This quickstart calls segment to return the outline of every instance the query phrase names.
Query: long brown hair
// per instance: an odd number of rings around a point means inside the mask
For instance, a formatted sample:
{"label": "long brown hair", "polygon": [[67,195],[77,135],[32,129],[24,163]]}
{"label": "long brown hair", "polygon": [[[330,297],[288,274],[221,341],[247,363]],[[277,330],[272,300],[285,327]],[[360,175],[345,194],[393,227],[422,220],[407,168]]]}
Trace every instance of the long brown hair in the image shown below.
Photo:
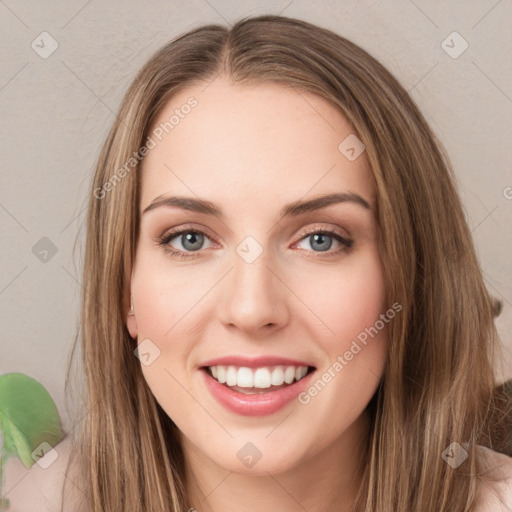
{"label": "long brown hair", "polygon": [[[88,210],[81,324],[81,348],[86,381],[85,416],[77,429],[76,450],[88,499],[87,510],[102,511],[182,512],[188,510],[184,488],[184,461],[174,424],[157,403],[144,380],[139,362],[133,353],[136,346],[126,327],[130,279],[139,231],[140,161],[126,165],[147,141],[154,118],[174,94],[190,86],[211,81],[222,73],[235,84],[274,82],[314,93],[326,99],[346,117],[364,144],[377,186],[377,208],[380,252],[383,263],[389,304],[400,303],[403,311],[389,326],[389,349],[384,375],[369,405],[371,428],[365,453],[363,482],[357,504],[368,512],[469,511],[476,491],[478,464],[476,446],[480,444],[500,450],[490,417],[497,407],[493,393],[496,384],[492,366],[497,338],[493,320],[493,301],[486,290],[447,155],[406,90],[377,60],[353,43],[335,33],[300,20],[271,15],[242,19],[230,29],[214,24],[197,28],[167,44],[146,63],[128,90],[101,153],[94,176]],[[452,442],[458,442],[469,454],[468,460],[455,470],[440,456]]]}

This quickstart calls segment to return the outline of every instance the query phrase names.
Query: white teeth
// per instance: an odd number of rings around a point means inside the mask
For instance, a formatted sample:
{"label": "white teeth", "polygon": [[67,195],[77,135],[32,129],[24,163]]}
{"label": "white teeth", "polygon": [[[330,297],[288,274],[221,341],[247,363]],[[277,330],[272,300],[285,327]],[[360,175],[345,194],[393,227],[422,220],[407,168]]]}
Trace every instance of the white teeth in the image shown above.
{"label": "white teeth", "polygon": [[281,366],[254,368],[217,365],[209,367],[212,376],[222,384],[244,388],[255,388],[264,389],[273,386],[280,386],[284,384],[291,384],[295,381],[299,381],[307,374],[308,366]]}
{"label": "white teeth", "polygon": [[282,385],[284,382],[284,371],[282,366],[278,366],[273,370],[271,378],[271,384],[274,385]]}
{"label": "white teeth", "polygon": [[[242,367],[238,369],[237,380],[237,386],[242,387],[253,387],[254,376],[252,370],[246,367]],[[213,366],[212,369],[213,371]]]}
{"label": "white teeth", "polygon": [[284,374],[284,380],[287,384],[291,384],[293,381],[295,377],[295,367],[291,366],[288,366],[285,371]]}
{"label": "white teeth", "polygon": [[269,388],[271,385],[271,374],[269,368],[258,368],[254,374],[254,382],[253,387],[260,388]]}
{"label": "white teeth", "polygon": [[235,367],[233,366],[229,366],[226,372],[226,384],[229,386],[236,386],[237,382],[237,371]]}
{"label": "white teeth", "polygon": [[222,384],[226,382],[226,368],[223,366],[217,366],[217,380]]}
{"label": "white teeth", "polygon": [[304,377],[307,373],[307,367],[306,367],[303,366],[296,369],[295,378],[297,381]]}

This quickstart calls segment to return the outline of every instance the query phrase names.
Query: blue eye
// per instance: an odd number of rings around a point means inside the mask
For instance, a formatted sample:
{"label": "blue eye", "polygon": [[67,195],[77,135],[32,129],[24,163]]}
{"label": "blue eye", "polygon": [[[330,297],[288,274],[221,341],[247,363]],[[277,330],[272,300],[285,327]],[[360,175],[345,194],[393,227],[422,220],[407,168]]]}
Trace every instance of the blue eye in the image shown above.
{"label": "blue eye", "polygon": [[176,235],[170,240],[177,239],[180,241],[182,246],[186,251],[190,251],[194,252],[200,250],[204,242],[206,236],[204,233],[195,231],[183,231]]}
{"label": "blue eye", "polygon": [[311,233],[310,233],[300,240],[309,240],[310,247],[317,247],[318,251],[313,252],[326,252],[331,248],[333,239],[334,239],[343,246],[342,247],[334,250],[330,254],[334,253],[336,254],[347,248],[352,247],[352,241],[344,238],[335,230],[317,230]]}
{"label": "blue eye", "polygon": [[[183,258],[188,258],[195,257],[194,253],[200,251],[202,248],[205,238],[209,240],[207,234],[200,230],[192,229],[187,229],[183,229],[174,231],[165,234],[159,238],[159,245],[163,246],[165,251],[169,253],[172,256],[177,256]],[[170,243],[175,239],[179,240],[183,249],[173,247]]]}
{"label": "blue eye", "polygon": [[[176,256],[180,258],[193,258],[197,256],[195,253],[200,252],[206,239],[210,241],[210,237],[204,232],[196,229],[185,228],[163,234],[158,240],[159,245],[163,246],[165,251],[172,257]],[[319,249],[311,252],[320,253],[326,253],[321,256],[334,256],[352,247],[353,241],[342,237],[335,229],[319,229],[317,228],[306,233],[295,245],[305,240],[310,240],[310,247],[314,248],[315,246]],[[336,249],[329,251],[332,246],[332,239],[335,239],[341,246]],[[176,239],[179,240],[183,249],[172,246],[171,242]]]}

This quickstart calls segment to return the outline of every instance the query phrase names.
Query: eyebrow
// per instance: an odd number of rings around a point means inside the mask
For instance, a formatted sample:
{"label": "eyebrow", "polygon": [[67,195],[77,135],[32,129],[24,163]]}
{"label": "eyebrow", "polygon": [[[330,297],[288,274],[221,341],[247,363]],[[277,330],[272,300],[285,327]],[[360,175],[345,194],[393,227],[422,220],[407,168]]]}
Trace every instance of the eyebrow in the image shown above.
{"label": "eyebrow", "polygon": [[[301,214],[318,210],[337,203],[350,203],[358,205],[367,210],[372,210],[369,202],[359,195],[351,192],[341,193],[330,194],[314,198],[310,200],[293,202],[283,207],[280,213],[280,218],[288,216],[297,216]],[[143,211],[142,215],[150,211],[160,207],[175,207],[208,215],[217,216],[224,219],[224,214],[222,210],[213,203],[204,200],[181,196],[162,196],[156,197]]]}

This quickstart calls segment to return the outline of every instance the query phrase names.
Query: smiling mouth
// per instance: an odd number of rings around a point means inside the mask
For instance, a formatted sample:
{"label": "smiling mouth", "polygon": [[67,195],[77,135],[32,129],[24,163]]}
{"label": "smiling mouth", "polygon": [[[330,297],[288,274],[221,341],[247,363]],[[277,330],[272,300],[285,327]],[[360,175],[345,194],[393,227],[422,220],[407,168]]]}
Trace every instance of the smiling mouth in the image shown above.
{"label": "smiling mouth", "polygon": [[209,376],[224,386],[234,391],[244,394],[261,394],[270,393],[284,388],[289,387],[298,382],[308,375],[315,371],[315,367],[309,366],[282,365],[268,366],[253,368],[229,365],[218,365],[214,366],[201,367]]}

